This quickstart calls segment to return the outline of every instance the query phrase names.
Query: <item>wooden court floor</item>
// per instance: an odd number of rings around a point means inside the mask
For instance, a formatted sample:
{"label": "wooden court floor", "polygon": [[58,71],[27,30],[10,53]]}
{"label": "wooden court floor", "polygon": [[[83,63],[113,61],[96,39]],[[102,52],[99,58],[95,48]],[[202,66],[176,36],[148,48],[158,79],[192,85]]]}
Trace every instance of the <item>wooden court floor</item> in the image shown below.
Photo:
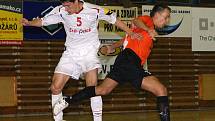
{"label": "wooden court floor", "polygon": [[[108,113],[103,114],[103,121],[160,121],[158,117],[156,112],[145,112],[143,113],[116,113],[106,114]],[[203,110],[205,111],[177,111],[171,112],[171,121],[215,121],[215,110],[207,110],[209,111]],[[51,118],[51,116],[28,116],[24,117],[22,116],[14,117],[4,116],[0,116],[0,121],[53,121]],[[63,118],[67,121],[93,121],[91,115],[67,115]]]}

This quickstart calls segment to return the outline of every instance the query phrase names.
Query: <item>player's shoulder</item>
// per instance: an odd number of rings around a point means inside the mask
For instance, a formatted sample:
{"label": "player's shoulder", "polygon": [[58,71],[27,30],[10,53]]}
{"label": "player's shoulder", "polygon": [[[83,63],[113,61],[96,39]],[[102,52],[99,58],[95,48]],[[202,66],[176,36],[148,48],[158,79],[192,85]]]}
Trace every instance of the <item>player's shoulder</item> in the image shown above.
{"label": "player's shoulder", "polygon": [[104,7],[97,5],[85,2],[84,5],[85,8],[96,10],[97,12],[107,14],[105,15],[110,15],[114,13],[115,12],[110,11],[107,7]]}
{"label": "player's shoulder", "polygon": [[152,18],[148,15],[141,15],[143,16],[138,16],[138,19],[142,20],[140,21],[148,22],[152,22]]}
{"label": "player's shoulder", "polygon": [[55,12],[59,12],[63,9],[63,5],[59,5],[59,6],[54,7],[52,11]]}
{"label": "player's shoulder", "polygon": [[143,16],[139,16],[138,18],[143,19],[150,19],[152,18],[148,15],[141,15]]}
{"label": "player's shoulder", "polygon": [[88,2],[84,2],[83,6],[86,8],[93,9],[102,9],[102,7],[98,5],[89,3]]}
{"label": "player's shoulder", "polygon": [[56,14],[57,13],[61,13],[61,14],[66,12],[65,9],[66,8],[62,5],[60,5],[55,7],[54,7],[52,11],[51,12],[51,13]]}
{"label": "player's shoulder", "polygon": [[101,6],[93,4],[86,2],[85,1],[83,5],[84,9],[87,9],[87,11],[95,12],[98,13],[102,11],[103,9]]}

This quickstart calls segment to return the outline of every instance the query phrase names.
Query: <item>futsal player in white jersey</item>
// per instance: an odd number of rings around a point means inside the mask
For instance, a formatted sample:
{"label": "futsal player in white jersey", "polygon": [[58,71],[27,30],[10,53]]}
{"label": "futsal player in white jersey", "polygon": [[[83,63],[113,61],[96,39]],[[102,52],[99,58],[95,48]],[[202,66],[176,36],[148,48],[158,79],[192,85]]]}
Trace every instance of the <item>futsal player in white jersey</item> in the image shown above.
{"label": "futsal player in white jersey", "polygon": [[[25,26],[34,26],[38,27],[51,25],[52,24],[63,23],[66,34],[66,40],[65,45],[66,49],[63,53],[57,66],[55,69],[54,75],[52,81],[51,87],[52,95],[52,106],[54,106],[62,96],[62,90],[64,86],[70,77],[74,79],[79,79],[80,75],[85,74],[86,86],[93,86],[97,85],[97,70],[101,67],[100,62],[97,57],[97,53],[100,43],[98,36],[98,32],[97,28],[99,20],[104,20],[110,23],[114,24],[135,38],[141,38],[141,36],[132,32],[124,23],[117,19],[115,13],[108,13],[107,15],[103,9],[92,4],[86,3],[82,0],[60,0],[62,3],[62,5],[56,7],[48,14],[45,17],[36,19],[29,21],[24,18],[20,22]],[[94,121],[102,121],[102,100],[101,96],[91,97],[91,106],[93,114]],[[54,118],[55,121],[63,121],[63,112],[57,113],[58,111],[53,110]],[[69,106],[66,104],[62,106]]]}

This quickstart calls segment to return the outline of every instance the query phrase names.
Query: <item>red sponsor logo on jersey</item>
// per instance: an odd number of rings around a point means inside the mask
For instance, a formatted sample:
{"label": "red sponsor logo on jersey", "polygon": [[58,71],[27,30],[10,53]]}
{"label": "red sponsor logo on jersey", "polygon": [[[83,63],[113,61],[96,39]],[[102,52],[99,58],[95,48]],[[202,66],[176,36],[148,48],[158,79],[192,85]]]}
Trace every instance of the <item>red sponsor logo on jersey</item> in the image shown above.
{"label": "red sponsor logo on jersey", "polygon": [[78,29],[70,28],[70,32],[75,33],[83,34],[86,33],[91,32],[91,28],[83,29]]}

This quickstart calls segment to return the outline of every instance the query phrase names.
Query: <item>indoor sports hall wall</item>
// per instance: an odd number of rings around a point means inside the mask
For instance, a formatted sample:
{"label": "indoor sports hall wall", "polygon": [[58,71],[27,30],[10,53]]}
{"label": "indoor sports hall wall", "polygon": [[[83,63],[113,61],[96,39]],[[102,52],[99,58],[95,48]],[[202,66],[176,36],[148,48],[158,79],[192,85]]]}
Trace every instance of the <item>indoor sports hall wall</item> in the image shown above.
{"label": "indoor sports hall wall", "polygon": [[[39,39],[38,41],[34,41],[24,40],[23,46],[0,46],[0,77],[10,77],[6,79],[13,79],[15,86],[11,86],[11,90],[15,89],[16,93],[13,93],[15,102],[10,105],[0,105],[0,114],[15,114],[22,115],[47,114],[51,115],[51,93],[49,88],[54,69],[64,49],[64,41],[60,40],[55,40],[55,41],[43,39]],[[203,108],[210,108],[215,106],[215,100],[202,100],[199,96],[199,77],[203,74],[215,74],[215,52],[193,52],[191,49],[191,37],[182,37],[178,38],[174,37],[165,37],[163,38],[158,38],[154,45],[151,56],[148,60],[148,69],[162,81],[168,88],[168,92],[170,96],[170,104],[172,110],[185,110],[190,109],[195,110]],[[143,91],[137,91],[129,85],[125,85],[117,88],[109,95],[103,97],[104,107],[104,112],[134,112],[154,110],[156,109],[156,98],[150,93]],[[64,111],[68,113],[76,114],[91,113],[89,105],[89,101],[85,101],[77,105],[72,105]],[[71,94],[81,89],[85,86],[85,80],[76,81],[71,79],[64,89],[64,93]],[[1,83],[8,84],[6,80],[0,80]],[[140,11],[138,15],[142,15]],[[12,95],[4,95],[9,97]],[[4,87],[0,90],[5,90]]]}
{"label": "indoor sports hall wall", "polygon": [[[51,114],[50,92],[49,88],[54,69],[63,50],[63,41],[54,41],[56,42],[42,40],[37,42],[24,41],[24,46],[21,47],[17,46],[0,47],[1,54],[0,55],[0,76],[3,77],[7,76],[11,77],[15,76],[17,81],[17,106],[7,107],[1,107],[1,113],[35,114],[39,113],[47,114]],[[198,109],[205,106],[214,106],[214,102],[211,100],[209,105],[204,101],[199,100],[198,93],[198,77],[202,74],[214,74],[215,56],[215,52],[191,52],[191,38],[158,38],[158,40],[154,45],[154,47],[148,63],[149,70],[159,78],[168,88],[169,96],[170,94],[171,109]],[[127,85],[116,88],[110,95],[104,97],[104,112],[111,112],[115,111],[120,112],[145,111],[155,109],[155,97],[147,92],[140,92],[136,93],[136,91],[128,85]],[[74,105],[67,109],[66,112],[73,113],[90,113],[89,101],[85,101],[79,105]],[[84,81],[71,80],[64,89],[64,93],[71,94],[85,86]]]}

